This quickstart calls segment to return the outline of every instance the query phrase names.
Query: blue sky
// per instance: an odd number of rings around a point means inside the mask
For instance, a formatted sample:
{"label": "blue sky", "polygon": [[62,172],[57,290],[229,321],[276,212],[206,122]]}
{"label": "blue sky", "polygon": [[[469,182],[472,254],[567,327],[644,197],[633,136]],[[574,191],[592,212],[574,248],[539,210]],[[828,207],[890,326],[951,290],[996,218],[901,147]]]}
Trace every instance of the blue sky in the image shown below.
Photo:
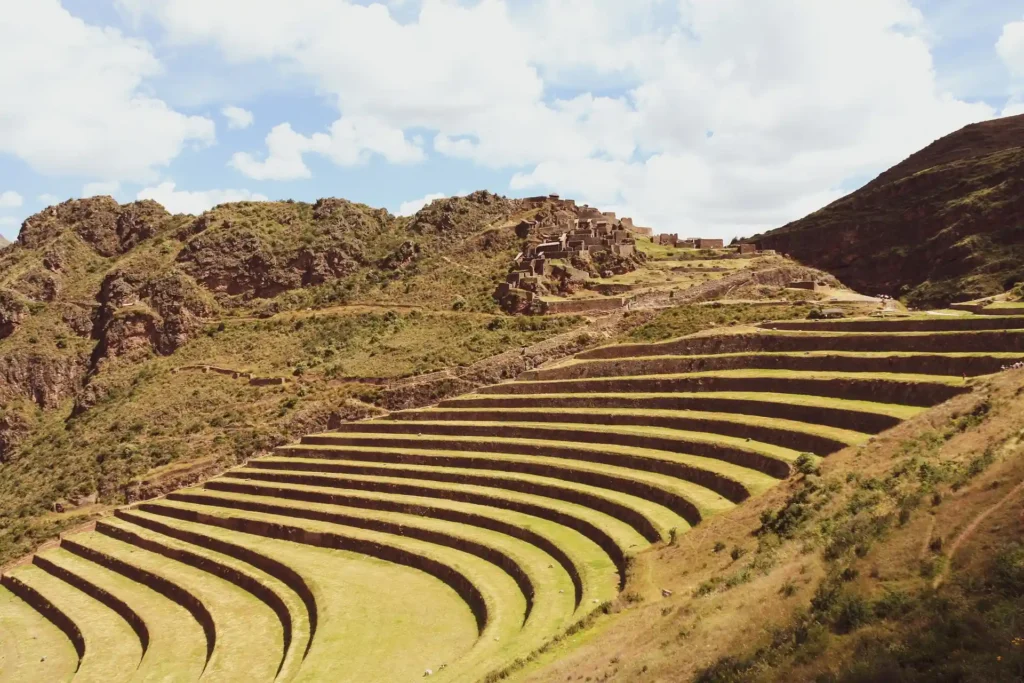
{"label": "blue sky", "polygon": [[[4,0],[6,18],[0,34],[0,163],[0,234],[13,239],[22,220],[56,200],[108,192],[123,202],[151,196],[175,211],[197,212],[225,200],[341,197],[410,212],[428,197],[486,189],[513,196],[556,192],[630,215],[660,231],[730,237],[778,226],[841,196],[934,139],[973,121],[1024,111],[1024,5],[958,0],[634,0],[402,0],[380,4],[334,0],[106,0]],[[231,124],[226,107],[245,110],[244,127]]]}

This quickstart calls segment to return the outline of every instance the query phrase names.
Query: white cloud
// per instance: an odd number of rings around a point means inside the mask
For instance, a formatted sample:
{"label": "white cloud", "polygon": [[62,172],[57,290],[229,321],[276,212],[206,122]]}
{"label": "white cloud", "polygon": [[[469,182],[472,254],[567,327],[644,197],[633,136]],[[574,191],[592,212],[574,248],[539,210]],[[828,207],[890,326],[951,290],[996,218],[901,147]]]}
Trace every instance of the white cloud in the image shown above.
{"label": "white cloud", "polygon": [[116,181],[104,181],[102,182],[91,182],[84,185],[81,193],[83,197],[90,197],[104,195],[114,196],[120,189],[120,182]]}
{"label": "white cloud", "polygon": [[123,36],[117,29],[90,25],[66,11],[57,0],[9,0],[3,3],[5,20],[0,23],[0,85],[0,153],[14,154],[40,173],[79,175],[129,180],[152,177],[155,169],[172,161],[188,143],[211,143],[215,135],[211,119],[174,112],[165,102],[150,95],[143,81],[160,73],[161,66],[145,42]]}
{"label": "white cloud", "polygon": [[254,116],[252,112],[240,107],[234,106],[227,106],[222,109],[221,113],[228,121],[228,129],[245,129],[252,125],[254,121]]}
{"label": "white cloud", "polygon": [[42,204],[47,205],[47,206],[57,204],[61,202],[60,198],[55,195],[48,193],[44,193],[37,196],[37,201]]}
{"label": "white cloud", "polygon": [[20,207],[23,203],[23,197],[18,193],[14,191],[5,191],[0,194],[0,208],[15,208]]}
{"label": "white cloud", "polygon": [[1011,100],[1004,106],[1000,113],[1000,117],[1014,116],[1024,114],[1024,101],[1019,101]]}
{"label": "white cloud", "polygon": [[402,164],[414,163],[425,159],[422,148],[413,141],[407,140],[402,130],[386,126],[377,120],[361,117],[342,117],[332,124],[328,133],[316,133],[308,137],[294,131],[289,123],[283,123],[274,127],[265,139],[268,152],[262,161],[249,153],[240,152],[234,154],[229,164],[248,177],[259,180],[290,180],[307,178],[312,175],[303,158],[303,154],[314,153],[326,156],[340,166],[353,166],[366,163],[376,152],[391,163]]}
{"label": "white cloud", "polygon": [[164,206],[170,212],[176,214],[181,213],[197,215],[219,204],[231,202],[248,201],[269,201],[266,196],[243,189],[217,189],[202,191],[188,191],[176,189],[176,183],[169,181],[165,181],[156,186],[144,188],[137,193],[137,200],[152,199]]}
{"label": "white cloud", "polygon": [[1005,24],[996,45],[996,51],[1012,74],[1016,76],[1024,77],[1024,20]]}
{"label": "white cloud", "polygon": [[[267,135],[265,156],[238,152],[230,164],[253,179],[297,179],[311,176],[303,156],[314,152],[349,167],[377,154],[394,163],[411,163],[424,158],[415,134],[426,132],[438,153],[490,167],[516,169],[513,190],[553,190],[625,212],[658,228],[726,235],[777,226],[835,198],[850,179],[873,175],[961,125],[997,115],[992,106],[958,100],[937,83],[926,22],[910,0],[862,0],[855,2],[720,0],[515,0],[421,0],[418,13],[394,16],[385,5],[336,0],[219,0],[120,0],[161,23],[171,44],[213,46],[231,64],[260,64],[286,72],[333,100],[340,117],[328,131],[306,136],[283,122]],[[998,49],[1014,60],[1014,28]]]}
{"label": "white cloud", "polygon": [[418,199],[411,200],[401,203],[397,212],[397,216],[411,216],[432,202],[439,199],[443,199],[448,196],[443,193],[430,193]]}

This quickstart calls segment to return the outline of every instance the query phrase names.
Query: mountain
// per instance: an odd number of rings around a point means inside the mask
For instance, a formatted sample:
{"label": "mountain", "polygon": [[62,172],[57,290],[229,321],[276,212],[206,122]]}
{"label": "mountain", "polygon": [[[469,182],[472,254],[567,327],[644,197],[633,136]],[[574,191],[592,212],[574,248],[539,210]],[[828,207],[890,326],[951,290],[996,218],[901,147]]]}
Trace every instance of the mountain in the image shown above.
{"label": "mountain", "polygon": [[0,249],[4,248],[10,244],[11,243],[2,236],[0,236]]}
{"label": "mountain", "polygon": [[1024,279],[1024,114],[971,125],[936,141],[883,173],[862,188],[797,221],[747,240],[789,255],[803,263],[828,271],[858,291],[902,297],[911,306],[934,306],[1000,293]]}

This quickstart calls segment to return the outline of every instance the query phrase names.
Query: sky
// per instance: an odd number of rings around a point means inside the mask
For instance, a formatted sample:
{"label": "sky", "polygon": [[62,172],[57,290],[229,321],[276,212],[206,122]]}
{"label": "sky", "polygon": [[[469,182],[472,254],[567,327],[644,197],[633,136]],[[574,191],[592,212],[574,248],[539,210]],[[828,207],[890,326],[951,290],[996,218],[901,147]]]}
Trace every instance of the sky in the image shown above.
{"label": "sky", "polygon": [[123,202],[151,197],[175,213],[198,213],[224,201],[342,197],[408,215],[433,199],[484,189],[514,197],[556,193],[629,216],[659,232],[729,238],[781,226],[850,192],[921,147],[970,123],[1024,112],[1024,2],[998,0],[308,0],[0,0],[0,234],[13,240],[24,218],[65,199],[107,194]]}

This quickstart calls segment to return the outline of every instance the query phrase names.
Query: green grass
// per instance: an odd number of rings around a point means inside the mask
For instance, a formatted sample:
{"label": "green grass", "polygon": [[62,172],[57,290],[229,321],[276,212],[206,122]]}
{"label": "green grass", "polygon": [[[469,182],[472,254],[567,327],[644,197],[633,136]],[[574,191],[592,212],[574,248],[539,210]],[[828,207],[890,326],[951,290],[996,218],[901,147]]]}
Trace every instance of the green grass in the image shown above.
{"label": "green grass", "polygon": [[[368,484],[377,484],[383,491],[351,488],[344,491],[344,496],[368,500],[404,501],[442,507],[469,505],[487,514],[503,510],[505,505],[527,505],[544,509],[558,515],[566,515],[586,522],[607,534],[624,556],[649,544],[644,537],[627,524],[609,515],[587,506],[540,495],[536,495],[504,489],[450,482],[439,483],[426,480],[411,482],[395,477],[364,475],[351,475],[351,480]],[[448,500],[451,495],[484,496],[484,502],[461,503],[456,500]],[[232,476],[216,480],[207,488],[217,491],[220,484],[231,485],[241,483]],[[334,476],[331,480],[331,491],[336,493],[343,480]],[[401,493],[396,491],[410,491],[406,488],[398,489],[388,487],[415,487],[415,493]],[[244,485],[259,487],[264,486],[253,479]],[[234,470],[235,475],[244,476],[247,470]],[[303,485],[293,484],[289,488],[306,489]],[[274,489],[284,485],[275,484]]]}
{"label": "green grass", "polygon": [[[384,503],[397,506],[420,518],[437,516],[438,521],[449,515],[458,522],[457,515],[488,518],[515,528],[526,529],[538,534],[566,552],[580,576],[583,590],[580,608],[594,600],[601,602],[612,599],[617,591],[615,565],[596,543],[574,530],[557,522],[529,514],[480,504],[441,500],[419,496],[367,492],[355,495],[341,494],[335,489],[301,485],[277,485],[272,488],[264,486],[254,486],[255,491],[243,492],[224,491],[219,489],[204,489],[202,493],[242,500],[258,500],[255,496],[270,498],[278,497],[292,501],[301,499],[282,495],[281,491],[294,493],[299,496],[305,493],[336,496],[343,495],[344,499],[331,504],[343,508],[346,513],[352,510],[370,509],[372,505]],[[395,519],[394,514],[386,515],[368,512],[363,514],[376,519]],[[453,527],[439,526],[446,533],[457,533],[467,521]],[[403,517],[399,519],[415,526],[415,521],[408,521]]]}
{"label": "green grass", "polygon": [[[669,410],[617,408],[544,408],[544,412],[552,416],[564,417],[564,423],[574,423],[573,417],[594,415],[612,417],[622,415],[656,418],[685,418],[699,420],[713,420],[787,431],[803,432],[836,440],[851,445],[859,444],[869,438],[868,434],[845,429],[791,420],[733,413],[726,413],[690,410]],[[439,411],[461,413],[474,413],[484,409],[472,408],[436,408],[420,411],[417,415],[422,417],[423,421],[430,421],[432,412]],[[512,418],[508,422],[517,422],[514,416],[524,413],[538,413],[537,409],[525,408],[503,408],[498,412]],[[539,423],[540,424],[560,424],[563,420]]]}
{"label": "green grass", "polygon": [[201,570],[95,532],[74,536],[76,542],[162,577],[186,589],[197,597],[208,609],[214,621],[216,632],[216,645],[203,677],[213,680],[236,680],[241,677],[257,680],[272,680],[280,662],[282,647],[282,632],[280,623],[270,608],[246,591],[232,583]]}
{"label": "green grass", "polygon": [[[381,477],[392,477],[415,486],[431,487],[432,475],[445,478],[458,475],[469,476],[486,482],[486,486],[495,495],[505,495],[502,490],[506,482],[528,485],[533,484],[572,489],[591,496],[608,500],[635,511],[647,520],[666,539],[671,528],[688,529],[689,525],[683,518],[659,504],[618,490],[589,485],[556,477],[465,467],[440,467],[432,465],[410,465],[386,462],[369,462],[355,457],[351,460],[344,459],[347,452],[357,456],[369,456],[375,453],[431,457],[439,452],[404,448],[372,449],[353,447],[311,447],[314,452],[323,452],[325,457],[334,454],[329,463],[352,464],[373,472],[373,475],[332,473],[328,471],[316,473],[325,480],[342,484],[346,481],[375,480]],[[307,458],[296,456],[284,458],[268,457],[260,461],[282,460],[287,468],[293,463],[306,463],[315,466],[328,461],[314,457]],[[253,474],[273,475],[274,471],[245,468],[226,473],[228,478],[245,478]],[[501,461],[516,462],[517,456],[501,456]],[[479,454],[489,460],[497,458],[492,454]],[[424,478],[405,477],[405,473],[413,473]],[[450,452],[451,455],[464,455],[464,452]],[[280,453],[287,454],[290,449],[281,449]],[[555,465],[563,465],[564,461],[556,461]],[[534,457],[524,462],[535,462]]]}
{"label": "green grass", "polygon": [[[281,516],[290,516],[303,525],[307,513],[343,514],[353,521],[341,524],[346,529],[361,529],[360,522],[393,524],[396,532],[380,532],[384,537],[392,536],[396,539],[415,538],[414,529],[446,537],[449,543],[434,540],[430,542],[439,547],[463,548],[465,543],[475,543],[504,555],[529,578],[534,588],[533,606],[523,628],[543,631],[556,631],[571,620],[575,609],[574,587],[567,572],[554,558],[541,549],[526,542],[493,530],[455,521],[435,519],[428,516],[296,500],[280,497],[218,491],[184,491],[197,497],[182,504],[207,506],[232,511],[229,502],[268,504],[282,508]],[[551,536],[568,543],[567,551],[579,546],[582,539],[564,534],[536,520],[534,530],[542,535]]]}
{"label": "green grass", "polygon": [[22,681],[70,681],[78,664],[78,656],[66,635],[27,604],[4,588],[0,586],[0,681],[18,683]]}
{"label": "green grass", "polygon": [[582,382],[598,380],[613,382],[618,380],[723,377],[746,378],[760,378],[769,377],[797,379],[842,380],[874,380],[900,382],[914,382],[943,384],[958,386],[964,384],[963,377],[901,373],[853,373],[814,371],[799,371],[768,369],[742,369],[687,373],[640,375],[632,375],[586,379],[525,381],[516,382],[517,385]]}
{"label": "green grass", "polygon": [[[523,398],[544,399],[560,399],[568,397],[597,399],[605,397],[618,397],[632,399],[689,398],[701,398],[705,397],[774,403],[784,403],[812,407],[821,407],[844,410],[879,413],[903,419],[908,419],[927,409],[919,407],[888,403],[863,401],[795,394],[780,394],[764,392],[723,392],[617,393],[529,394]],[[461,400],[483,401],[487,400],[500,401],[515,397],[515,395],[487,394],[469,394],[445,401],[445,407],[456,407]]]}
{"label": "green grass", "polygon": [[[659,488],[676,495],[695,505],[702,517],[732,508],[733,504],[716,492],[694,483],[673,477],[611,465],[549,456],[525,456],[502,453],[498,450],[474,451],[449,451],[432,448],[423,451],[432,457],[455,456],[491,462],[519,462],[561,468],[567,477],[574,473],[599,473]],[[676,463],[719,475],[721,478],[739,483],[752,493],[758,493],[771,487],[776,481],[767,475],[748,469],[710,458],[621,446],[597,446],[567,442],[545,442],[603,454],[618,454],[668,463]],[[366,450],[359,446],[301,446],[329,457],[333,452],[342,458],[349,448]],[[521,439],[492,439],[459,439],[469,443],[492,443],[500,445],[535,445],[536,441]],[[373,447],[374,452],[400,453],[405,447]],[[305,458],[293,459],[288,462],[306,462]],[[275,461],[275,457],[267,457],[262,462]],[[280,449],[279,454],[291,449]],[[445,437],[448,442],[456,439]]]}
{"label": "green grass", "polygon": [[654,318],[622,335],[617,341],[622,342],[655,342],[688,335],[713,326],[752,324],[772,320],[798,318],[805,318],[814,306],[807,304],[796,304],[789,306],[759,306],[748,304],[712,304],[706,305],[686,305],[667,309],[657,313]]}
{"label": "green grass", "polygon": [[[281,677],[287,677],[295,668],[301,660],[309,635],[309,622],[305,607],[298,596],[281,581],[244,561],[236,559],[230,556],[169,537],[136,524],[132,521],[119,518],[107,519],[102,522],[140,537],[146,541],[157,544],[173,552],[180,551],[200,557],[212,565],[210,573],[218,575],[217,567],[222,567],[226,570],[232,570],[269,589],[288,610],[292,629],[291,642],[287,650],[280,652]],[[261,597],[254,594],[254,597],[263,601]]]}
{"label": "green grass", "polygon": [[[321,616],[325,623],[336,622],[335,639],[318,637],[298,676],[299,681],[333,680],[360,672],[370,681],[390,681],[400,677],[419,676],[447,652],[460,657],[458,674],[468,676],[467,670],[480,670],[490,663],[517,656],[524,646],[519,639],[526,604],[513,579],[496,566],[467,553],[411,539],[400,539],[397,543],[412,552],[434,558],[466,575],[484,596],[491,619],[474,644],[475,627],[467,644],[464,628],[457,625],[469,611],[453,591],[429,574],[347,551],[325,550],[326,557],[313,567],[297,561],[294,566],[313,584],[318,597],[331,589],[338,591],[334,606],[323,600],[326,608]],[[181,503],[163,503],[159,506],[209,513],[215,518],[239,520],[243,519],[294,526],[293,518],[254,512],[224,511]],[[316,533],[337,534],[387,545],[396,543],[394,536],[349,528],[314,520],[302,520],[301,528]],[[273,544],[256,541],[253,546],[283,560],[293,544],[277,540],[278,552],[268,550]],[[354,633],[357,628],[367,632],[361,637],[344,640],[337,636]],[[454,636],[460,646],[456,651],[441,642]],[[386,572],[382,567],[399,566],[404,572]],[[380,586],[400,586],[401,590],[381,591]],[[259,536],[242,533],[242,538]]]}
{"label": "green grass", "polygon": [[79,627],[85,642],[85,653],[74,680],[103,683],[129,680],[140,662],[142,655],[139,639],[127,622],[115,612],[78,589],[34,566],[24,566],[11,573],[44,596]]}
{"label": "green grass", "polygon": [[152,589],[62,549],[43,552],[44,557],[66,570],[115,596],[131,607],[146,624],[150,639],[148,649],[138,669],[138,677],[156,680],[166,680],[176,678],[198,678],[205,664],[206,646],[204,634],[191,615],[182,607]]}
{"label": "green grass", "polygon": [[[387,428],[396,424],[419,425],[426,427],[450,427],[455,426],[492,428],[497,432],[507,429],[521,428],[525,430],[535,429],[541,431],[558,429],[570,435],[574,433],[629,435],[640,437],[655,437],[678,441],[682,443],[691,442],[727,446],[788,462],[794,460],[800,454],[792,449],[737,437],[654,426],[569,424],[539,422],[471,421],[404,421],[399,423],[382,420],[353,423],[352,430],[325,434],[325,436],[359,437],[365,433],[366,439],[379,436],[399,438],[414,437],[418,435],[389,432]],[[516,437],[503,437],[499,433],[493,436],[446,436],[449,440],[461,442],[532,443],[542,442],[560,446],[572,445],[590,450],[596,445],[583,440]],[[610,449],[615,452],[628,446],[598,443],[601,450]],[[426,429],[422,433],[429,437],[430,431]]]}
{"label": "green grass", "polygon": [[[425,658],[409,657],[408,652],[421,652],[453,660],[471,647],[476,637],[476,627],[471,612],[452,590],[424,573],[396,564],[353,553],[263,537],[150,513],[137,512],[167,525],[243,546],[286,563],[306,581],[314,595],[319,614],[317,635],[296,680],[332,680],[346,675],[359,680],[385,680],[389,674],[415,676],[438,663]],[[378,590],[380,585],[403,586],[423,600],[408,601],[403,593]]]}

